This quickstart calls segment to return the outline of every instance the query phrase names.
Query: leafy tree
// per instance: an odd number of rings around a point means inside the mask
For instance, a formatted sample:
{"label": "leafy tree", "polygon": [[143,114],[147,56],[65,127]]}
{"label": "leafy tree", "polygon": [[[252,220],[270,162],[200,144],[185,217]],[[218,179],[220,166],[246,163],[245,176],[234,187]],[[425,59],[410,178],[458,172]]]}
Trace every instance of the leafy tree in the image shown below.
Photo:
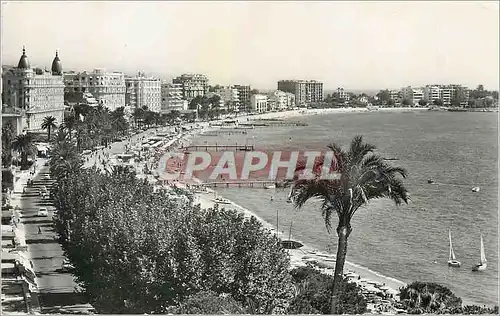
{"label": "leafy tree", "polygon": [[395,100],[391,99],[390,98],[387,102],[387,105],[390,106],[394,106],[395,104]]}
{"label": "leafy tree", "polygon": [[212,291],[201,291],[189,297],[177,307],[169,310],[169,313],[182,314],[244,314],[244,309],[241,303],[237,301],[229,295],[220,295]]}
{"label": "leafy tree", "polygon": [[14,128],[11,122],[9,120],[7,123],[2,126],[2,166],[6,167],[10,167],[12,163],[12,144],[14,139],[14,135],[15,133]]}
{"label": "leafy tree", "polygon": [[413,103],[408,99],[403,99],[402,104],[402,105],[407,106],[409,106]]}
{"label": "leafy tree", "polygon": [[4,192],[8,189],[13,190],[14,186],[14,176],[11,169],[2,169],[2,192]]}
{"label": "leafy tree", "polygon": [[434,101],[433,99],[433,104],[436,106],[443,106],[443,100],[439,99],[435,99]]}
{"label": "leafy tree", "polygon": [[[321,209],[328,232],[331,232],[331,218],[334,213],[338,216],[337,232],[338,242],[331,309],[332,314],[336,314],[337,307],[347,250],[347,240],[352,230],[351,225],[351,220],[356,211],[370,200],[380,198],[388,198],[392,200],[398,205],[409,200],[409,195],[402,181],[398,176],[406,177],[406,169],[389,165],[383,158],[373,152],[376,147],[368,143],[364,143],[361,136],[355,136],[347,152],[334,142],[327,147],[332,151],[335,161],[335,169],[340,175],[340,179],[322,179],[321,172],[324,159],[318,159],[312,171],[314,176],[310,179],[300,179],[296,175],[292,189],[292,200],[297,208],[301,208],[309,199],[317,198],[323,201]],[[300,163],[297,168],[297,173],[304,172],[306,163]]]}
{"label": "leafy tree", "polygon": [[447,288],[439,284],[416,281],[400,289],[400,301],[409,314],[434,313],[450,313],[461,312],[461,308],[462,300],[456,296]]}
{"label": "leafy tree", "polygon": [[41,127],[43,129],[47,130],[48,132],[48,141],[50,142],[51,131],[56,128],[57,128],[56,122],[56,118],[52,116],[48,116],[44,117]]}
{"label": "leafy tree", "polygon": [[390,99],[391,101],[390,95],[390,91],[386,89],[387,90],[380,90],[376,95],[382,103],[388,103]]}
{"label": "leafy tree", "polygon": [[224,210],[200,210],[199,206],[194,206],[190,194],[180,192],[154,191],[151,185],[136,178],[134,173],[117,167],[111,174],[102,174],[94,170],[84,170],[76,168],[59,178],[53,190],[53,196],[58,212],[54,219],[59,241],[75,268],[72,272],[95,308],[102,313],[164,313],[168,306],[176,305],[190,296],[202,291],[213,291],[218,294],[227,293],[242,304],[252,301],[258,313],[284,312],[293,293],[293,288],[288,270],[289,259],[286,253],[279,245],[275,236],[268,231],[254,218],[247,219],[236,211]]}
{"label": "leafy tree", "polygon": [[418,102],[419,105],[422,106],[426,106],[427,105],[427,101],[423,99],[420,99]]}
{"label": "leafy tree", "polygon": [[25,170],[29,168],[28,156],[37,154],[37,149],[34,143],[32,134],[26,133],[28,134],[22,134],[17,136],[12,144],[12,148],[16,151],[21,155],[21,169]]}

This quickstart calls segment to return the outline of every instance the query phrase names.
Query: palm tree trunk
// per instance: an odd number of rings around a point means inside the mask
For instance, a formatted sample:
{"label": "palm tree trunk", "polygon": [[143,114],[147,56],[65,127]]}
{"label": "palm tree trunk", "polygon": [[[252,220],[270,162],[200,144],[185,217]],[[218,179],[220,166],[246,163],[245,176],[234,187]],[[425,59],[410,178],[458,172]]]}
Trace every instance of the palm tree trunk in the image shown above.
{"label": "palm tree trunk", "polygon": [[51,130],[50,126],[48,129],[48,142],[50,142]]}
{"label": "palm tree trunk", "polygon": [[333,291],[331,303],[331,314],[337,314],[338,299],[341,282],[343,278],[343,271],[346,257],[347,249],[347,240],[352,230],[351,226],[348,223],[347,225],[339,226],[337,228],[338,242],[337,253],[335,261],[336,262],[335,267],[334,278]]}

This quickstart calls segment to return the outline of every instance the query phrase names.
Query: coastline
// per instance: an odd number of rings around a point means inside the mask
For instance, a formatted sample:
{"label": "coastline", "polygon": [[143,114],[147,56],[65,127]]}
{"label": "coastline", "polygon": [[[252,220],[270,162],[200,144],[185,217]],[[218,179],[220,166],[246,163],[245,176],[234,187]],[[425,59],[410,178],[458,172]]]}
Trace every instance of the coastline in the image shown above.
{"label": "coastline", "polygon": [[[374,293],[383,291],[393,297],[397,297],[399,293],[399,288],[405,286],[405,282],[393,278],[352,262],[345,261],[344,274],[361,287],[368,292]],[[387,112],[402,112],[427,111],[427,108],[383,108],[376,110],[370,110],[366,108],[339,108],[337,109],[324,109],[294,110],[282,112],[273,112],[254,115],[247,115],[233,118],[239,122],[246,120],[265,119],[285,119],[307,115],[323,115],[337,113],[358,113],[378,111]],[[316,249],[310,245],[303,243],[304,247],[294,250],[287,250],[290,256],[291,268],[307,265],[308,261],[325,274],[333,274],[335,266],[335,255],[322,251]],[[222,205],[222,207],[228,207],[243,213],[247,217],[254,216],[267,229],[272,233],[276,233],[276,228],[271,224],[265,221],[249,209],[230,201],[230,204]],[[215,195],[220,196],[216,191],[207,188],[207,193],[194,193],[196,201],[203,209],[214,207],[215,203],[212,199]],[[199,130],[192,130],[179,137],[179,141],[185,144],[190,142],[194,138],[205,133],[216,130],[221,129],[221,126],[208,126],[208,124]],[[185,184],[179,183],[181,187],[185,187]],[[222,122],[223,120],[213,121],[215,122]],[[284,235],[278,232],[278,236]],[[337,238],[333,234],[331,238]]]}

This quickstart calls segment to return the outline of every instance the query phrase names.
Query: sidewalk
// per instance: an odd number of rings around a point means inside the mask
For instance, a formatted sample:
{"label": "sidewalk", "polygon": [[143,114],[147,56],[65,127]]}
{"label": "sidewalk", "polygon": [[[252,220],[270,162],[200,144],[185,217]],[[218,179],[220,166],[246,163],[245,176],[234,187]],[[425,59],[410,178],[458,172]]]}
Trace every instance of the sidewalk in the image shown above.
{"label": "sidewalk", "polygon": [[23,286],[24,297],[23,300],[26,300],[27,308],[33,312],[39,311],[40,308],[36,296],[31,295],[31,293],[38,293],[38,287],[36,281],[36,275],[32,263],[30,259],[26,242],[26,234],[24,225],[21,221],[22,214],[21,212],[22,208],[21,204],[22,194],[24,189],[27,185],[28,179],[36,177],[48,159],[38,158],[35,163],[35,172],[33,176],[29,175],[33,168],[33,167],[20,173],[18,178],[14,185],[14,189],[10,198],[10,204],[12,207],[12,219],[11,224],[14,235],[15,249],[7,248],[1,250],[6,252],[19,262],[25,269],[25,274],[21,275],[21,280],[24,280],[26,286]]}

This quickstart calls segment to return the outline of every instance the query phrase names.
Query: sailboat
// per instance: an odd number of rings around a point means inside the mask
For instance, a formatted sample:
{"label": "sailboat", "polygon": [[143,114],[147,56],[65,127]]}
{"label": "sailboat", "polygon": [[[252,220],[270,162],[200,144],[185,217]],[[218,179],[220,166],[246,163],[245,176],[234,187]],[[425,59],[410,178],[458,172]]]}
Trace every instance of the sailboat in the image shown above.
{"label": "sailboat", "polygon": [[483,237],[481,233],[480,246],[480,263],[476,264],[472,269],[472,271],[481,271],[486,269],[487,267],[487,262],[484,249]]}
{"label": "sailboat", "polygon": [[461,264],[456,258],[452,245],[451,234],[451,230],[449,230],[449,242],[450,252],[449,256],[448,265],[452,267],[460,267],[461,265]]}

